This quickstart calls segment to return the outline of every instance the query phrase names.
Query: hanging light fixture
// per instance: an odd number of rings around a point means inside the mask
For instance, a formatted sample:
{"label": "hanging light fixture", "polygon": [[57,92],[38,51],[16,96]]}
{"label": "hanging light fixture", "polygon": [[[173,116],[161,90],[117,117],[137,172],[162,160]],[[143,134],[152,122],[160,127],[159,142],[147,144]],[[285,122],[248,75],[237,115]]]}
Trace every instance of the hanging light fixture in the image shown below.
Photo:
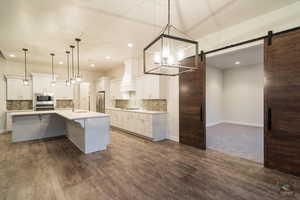
{"label": "hanging light fixture", "polygon": [[52,79],[51,86],[53,86],[53,88],[56,84],[54,74],[54,58],[55,54],[53,53],[50,54],[52,58]]}
{"label": "hanging light fixture", "polygon": [[[170,0],[168,0],[168,23],[163,29],[158,37],[148,45],[144,49],[143,55],[144,69],[144,74],[175,76],[183,73],[193,71],[199,68],[198,65],[198,61],[199,57],[198,52],[198,42],[191,39],[185,33],[181,32],[170,23]],[[186,62],[182,60],[187,57],[188,55],[194,56]]]}
{"label": "hanging light fixture", "polygon": [[69,86],[70,86],[71,83],[70,78],[70,70],[69,61],[69,57],[70,51],[66,51],[67,57],[67,72],[68,76],[66,81],[66,85]]}
{"label": "hanging light fixture", "polygon": [[24,48],[22,50],[24,51],[24,55],[25,61],[24,59],[25,69],[25,73],[23,83],[24,86],[28,86],[29,84],[29,80],[27,78],[27,53],[28,49]]}
{"label": "hanging light fixture", "polygon": [[71,84],[75,84],[76,80],[75,79],[74,61],[74,50],[75,46],[74,45],[70,45],[71,51],[71,58],[72,72],[72,76],[70,80]]}
{"label": "hanging light fixture", "polygon": [[79,42],[82,40],[78,38],[75,39],[75,40],[77,44],[77,70],[76,81],[79,82],[83,79],[82,78],[80,75],[79,60]]}
{"label": "hanging light fixture", "polygon": [[28,84],[29,86],[29,82],[27,78],[27,53],[28,49],[23,48],[22,50],[24,51],[24,55],[25,61],[24,59],[25,69],[25,73],[23,83],[23,85],[27,86]]}

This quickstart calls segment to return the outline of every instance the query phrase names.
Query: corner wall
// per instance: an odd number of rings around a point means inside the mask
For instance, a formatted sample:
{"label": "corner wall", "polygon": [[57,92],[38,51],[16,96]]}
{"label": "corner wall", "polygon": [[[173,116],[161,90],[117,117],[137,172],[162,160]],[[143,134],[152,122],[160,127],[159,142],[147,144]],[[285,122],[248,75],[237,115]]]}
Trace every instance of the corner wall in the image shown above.
{"label": "corner wall", "polygon": [[263,127],[263,110],[264,98],[263,94],[264,84],[264,78],[263,65],[256,65],[252,66],[248,66],[238,67],[222,70],[211,67],[207,67],[206,82],[206,126],[208,127],[224,122],[243,125],[247,125],[259,127]]}
{"label": "corner wall", "polygon": [[224,85],[223,108],[223,121],[233,123],[248,125],[254,126],[263,127],[263,107],[264,99],[263,94],[264,84],[264,80],[263,65],[256,65],[254,66],[241,67],[224,70]]}
{"label": "corner wall", "polygon": [[223,118],[223,89],[223,71],[217,68],[211,67],[210,66],[206,68],[206,126],[212,126],[222,122]]}
{"label": "corner wall", "polygon": [[6,126],[5,128],[6,118],[6,87],[4,74],[4,70],[6,67],[6,61],[2,58],[0,56],[0,134],[5,132]]}

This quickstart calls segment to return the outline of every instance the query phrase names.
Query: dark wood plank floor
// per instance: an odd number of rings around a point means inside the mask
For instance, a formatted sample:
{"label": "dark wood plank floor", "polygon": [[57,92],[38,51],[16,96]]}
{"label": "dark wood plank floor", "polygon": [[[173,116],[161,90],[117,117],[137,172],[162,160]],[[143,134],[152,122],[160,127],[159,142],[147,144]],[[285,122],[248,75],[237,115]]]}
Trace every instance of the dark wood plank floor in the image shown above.
{"label": "dark wood plank floor", "polygon": [[[254,162],[228,156],[220,153],[209,151],[207,152],[170,141],[154,143],[114,130],[112,130],[111,144],[108,150],[87,155],[82,154],[72,143],[65,138],[59,138],[37,142],[10,144],[10,134],[0,135],[0,200],[12,200],[17,199],[28,200],[57,199],[61,200],[92,199],[104,200],[117,199],[159,200],[208,199],[249,199],[254,200],[299,199],[300,185],[299,178],[264,168],[260,165]],[[292,197],[282,197],[279,193],[279,184],[292,183],[297,194]]]}

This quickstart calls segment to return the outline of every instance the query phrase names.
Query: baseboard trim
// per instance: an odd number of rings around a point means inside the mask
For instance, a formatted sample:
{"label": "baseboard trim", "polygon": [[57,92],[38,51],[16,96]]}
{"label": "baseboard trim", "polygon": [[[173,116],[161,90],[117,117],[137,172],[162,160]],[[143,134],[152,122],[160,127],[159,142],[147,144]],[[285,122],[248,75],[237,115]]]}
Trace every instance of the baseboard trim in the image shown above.
{"label": "baseboard trim", "polygon": [[178,142],[179,142],[179,137],[177,136],[172,135],[167,138],[173,141]]}
{"label": "baseboard trim", "polygon": [[222,121],[222,123],[227,123],[239,125],[250,126],[263,128],[264,126],[265,125],[259,124],[258,124],[243,122],[229,121]]}
{"label": "baseboard trim", "polygon": [[209,127],[217,125],[223,122],[221,121],[217,122],[215,122],[206,124],[206,127]]}

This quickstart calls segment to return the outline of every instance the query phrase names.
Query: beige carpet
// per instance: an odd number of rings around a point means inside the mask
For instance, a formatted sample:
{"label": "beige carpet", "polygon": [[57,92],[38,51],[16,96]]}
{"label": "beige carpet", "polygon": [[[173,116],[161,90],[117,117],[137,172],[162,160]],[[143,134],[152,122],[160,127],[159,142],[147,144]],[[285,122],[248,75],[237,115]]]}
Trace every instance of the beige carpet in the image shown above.
{"label": "beige carpet", "polygon": [[230,155],[235,156],[262,163],[264,162],[263,136],[263,128],[248,126],[238,125],[226,123],[223,123],[207,128],[206,136],[207,144],[207,148],[220,152],[222,152]]}

